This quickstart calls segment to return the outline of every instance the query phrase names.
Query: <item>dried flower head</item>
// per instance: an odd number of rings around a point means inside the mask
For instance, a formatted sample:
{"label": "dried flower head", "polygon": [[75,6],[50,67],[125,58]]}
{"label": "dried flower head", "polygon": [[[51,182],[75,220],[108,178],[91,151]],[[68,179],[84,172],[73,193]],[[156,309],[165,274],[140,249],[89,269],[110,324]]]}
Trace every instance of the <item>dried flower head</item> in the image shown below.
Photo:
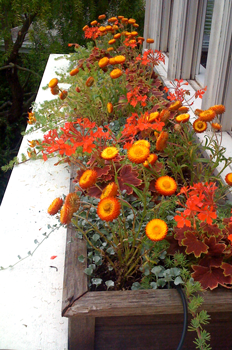
{"label": "dried flower head", "polygon": [[149,168],[149,166],[154,164],[158,158],[159,157],[155,154],[150,154],[145,162],[143,163],[144,167]]}
{"label": "dried flower head", "polygon": [[199,118],[197,119],[193,122],[193,126],[194,130],[198,133],[200,133],[204,132],[207,128],[207,124],[206,122],[201,120]]}
{"label": "dried flower head", "polygon": [[107,109],[108,113],[112,113],[113,111],[113,104],[110,102],[108,102],[107,105]]}
{"label": "dried flower head", "polygon": [[97,172],[95,170],[89,169],[90,170],[86,170],[82,175],[79,181],[79,184],[82,189],[86,189],[92,186],[96,182],[97,178]]}
{"label": "dried flower head", "polygon": [[149,141],[143,139],[141,140],[135,141],[133,145],[133,146],[140,145],[144,146],[150,149],[150,145]]}
{"label": "dried flower head", "polygon": [[107,66],[109,62],[109,58],[107,57],[103,57],[103,58],[99,60],[98,64],[100,68],[103,68]]}
{"label": "dried flower head", "polygon": [[228,173],[225,177],[225,180],[228,185],[232,186],[232,173]]}
{"label": "dried flower head", "polygon": [[117,68],[117,69],[112,70],[110,74],[110,77],[113,79],[115,79],[119,77],[123,74],[122,70],[121,70]]}
{"label": "dried flower head", "polygon": [[116,147],[108,147],[106,148],[102,151],[101,156],[103,159],[108,160],[114,159],[117,155],[119,151],[118,150]]}
{"label": "dried flower head", "polygon": [[168,132],[164,131],[162,131],[158,137],[156,141],[156,150],[158,151],[162,151],[166,148],[167,144],[168,136]]}
{"label": "dried flower head", "polygon": [[60,209],[63,204],[63,200],[61,198],[57,198],[55,199],[54,199],[52,203],[50,205],[47,211],[49,215],[53,215],[57,214],[57,213]]}
{"label": "dried flower head", "polygon": [[225,106],[223,105],[215,105],[211,107],[208,109],[212,110],[217,114],[223,114],[225,111]]}
{"label": "dried flower head", "polygon": [[163,220],[159,219],[153,219],[146,225],[146,229],[145,229],[147,237],[151,240],[154,241],[159,241],[164,239],[167,234],[168,230],[168,226],[167,225]]}
{"label": "dried flower head", "polygon": [[101,199],[109,197],[115,197],[117,194],[118,190],[118,186],[113,182],[112,182],[106,186],[103,190],[101,195],[100,198]]}
{"label": "dried flower head", "polygon": [[53,87],[57,86],[58,82],[58,79],[56,78],[52,78],[54,79],[51,79],[48,85],[50,88],[55,88]]}
{"label": "dried flower head", "polygon": [[216,116],[216,115],[215,111],[211,109],[212,110],[208,109],[210,110],[206,110],[200,113],[199,115],[199,119],[206,122],[212,121]]}
{"label": "dried flower head", "polygon": [[70,70],[70,75],[72,76],[76,76],[74,75],[78,74],[79,70],[79,68],[77,68],[73,69],[71,72]]}
{"label": "dried flower head", "polygon": [[172,178],[168,176],[163,176],[159,178],[158,178],[155,184],[155,188],[157,192],[163,195],[169,196],[174,194],[175,193],[177,189],[177,185],[175,180]]}
{"label": "dried flower head", "polygon": [[177,101],[173,103],[169,106],[169,111],[175,111],[179,109],[182,105],[182,102],[181,101]]}
{"label": "dried flower head", "polygon": [[176,121],[179,123],[184,123],[188,121],[190,117],[191,116],[187,113],[183,114],[181,114],[176,117]]}
{"label": "dried flower head", "polygon": [[137,164],[144,163],[147,159],[149,155],[150,151],[148,147],[143,145],[133,145],[133,146],[129,148],[127,153],[128,159],[132,162]]}
{"label": "dried flower head", "polygon": [[121,206],[119,200],[114,197],[109,197],[102,199],[99,203],[97,209],[97,214],[100,218],[101,220],[106,221],[112,221],[118,217],[120,213],[120,210]]}

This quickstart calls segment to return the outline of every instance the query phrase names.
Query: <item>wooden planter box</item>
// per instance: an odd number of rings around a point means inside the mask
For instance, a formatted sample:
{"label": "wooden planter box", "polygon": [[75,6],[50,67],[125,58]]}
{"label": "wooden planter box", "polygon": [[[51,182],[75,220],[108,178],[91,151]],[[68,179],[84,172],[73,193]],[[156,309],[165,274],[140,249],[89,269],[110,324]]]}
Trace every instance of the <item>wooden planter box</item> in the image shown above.
{"label": "wooden planter box", "polygon": [[[86,259],[84,264],[78,261],[78,255],[88,256],[86,242],[77,238],[75,230],[68,228],[67,233],[63,291],[62,316],[69,318],[69,350],[175,350],[179,343],[183,327],[183,306],[178,292],[173,289],[126,291],[88,292],[87,275],[83,272],[87,266]],[[224,288],[219,288],[215,290],[206,292],[203,308],[210,312],[211,322],[206,328],[211,333],[211,345],[213,350],[232,350],[232,291]],[[182,350],[196,350],[193,341],[196,336],[195,332],[188,332]],[[72,168],[71,180],[76,172]],[[70,185],[70,193],[74,190],[73,184]]]}
{"label": "wooden planter box", "polygon": [[[87,265],[78,261],[78,255],[87,256],[86,245],[85,241],[76,238],[75,230],[68,228],[67,235],[66,256],[65,260],[62,315],[69,318],[69,350],[116,350],[121,349],[136,350],[140,349],[153,350],[175,350],[179,342],[183,326],[183,309],[180,297],[176,290],[150,290],[128,291],[88,292],[87,277],[83,272]],[[232,350],[232,290],[218,289],[211,292],[206,292],[204,307],[211,315],[211,321],[207,328],[211,335],[211,345],[214,350]],[[189,350],[195,349],[193,342],[196,332],[188,332],[182,349]]]}

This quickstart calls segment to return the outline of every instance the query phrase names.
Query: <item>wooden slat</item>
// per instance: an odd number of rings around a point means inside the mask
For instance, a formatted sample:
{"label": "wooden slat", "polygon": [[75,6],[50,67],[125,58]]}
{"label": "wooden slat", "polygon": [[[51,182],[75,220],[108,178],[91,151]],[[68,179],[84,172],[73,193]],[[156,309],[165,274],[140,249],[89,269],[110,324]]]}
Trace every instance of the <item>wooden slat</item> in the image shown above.
{"label": "wooden slat", "polygon": [[[148,315],[157,314],[183,314],[183,309],[180,297],[176,290],[140,290],[138,291],[128,291],[94,292],[89,292],[84,295],[75,302],[73,304],[71,308],[67,309],[65,316],[68,317],[72,317],[78,315],[87,315],[99,317],[110,316]],[[210,312],[228,312],[232,311],[232,294],[230,290],[218,289],[204,294],[204,300],[203,308]]]}
{"label": "wooden slat", "polygon": [[82,317],[76,317],[69,319],[69,323],[68,330],[69,328],[68,341],[68,349],[71,350],[94,350],[95,336],[95,318],[93,317],[86,317],[80,316]]}
{"label": "wooden slat", "polygon": [[[87,266],[87,259],[82,263],[78,261],[78,256],[82,255],[87,258],[87,249],[86,242],[76,237],[76,232],[74,228],[67,228],[66,248],[65,259],[64,276],[63,285],[62,316],[64,315],[67,308],[71,307],[72,303],[77,299],[87,292],[88,288],[87,283],[87,277],[84,273],[84,270]],[[74,192],[74,185],[72,181],[76,174],[76,170],[72,166],[71,170],[70,180],[70,192]]]}

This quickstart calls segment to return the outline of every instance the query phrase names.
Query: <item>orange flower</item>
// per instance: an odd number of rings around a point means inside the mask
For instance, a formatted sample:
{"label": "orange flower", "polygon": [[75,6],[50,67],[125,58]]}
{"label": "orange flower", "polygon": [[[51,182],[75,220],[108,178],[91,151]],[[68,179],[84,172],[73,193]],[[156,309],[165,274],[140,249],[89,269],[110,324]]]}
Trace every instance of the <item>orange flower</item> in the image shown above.
{"label": "orange flower", "polygon": [[92,86],[94,82],[94,78],[93,77],[89,77],[86,81],[85,85],[88,87],[91,87]]}
{"label": "orange flower", "polygon": [[54,95],[60,94],[59,93],[59,88],[60,87],[56,86],[55,87],[50,89],[50,92]]}
{"label": "orange flower", "polygon": [[197,119],[193,122],[193,126],[194,130],[198,133],[200,133],[204,132],[207,128],[207,124],[206,122],[201,120],[199,118]]}
{"label": "orange flower", "polygon": [[61,91],[61,92],[59,96],[60,99],[63,100],[67,97],[68,93],[66,90],[65,90]]}
{"label": "orange flower", "polygon": [[116,65],[117,64],[123,64],[125,62],[126,58],[126,57],[122,55],[119,55],[114,57]]}
{"label": "orange flower", "polygon": [[178,110],[178,112],[183,113],[185,113],[189,111],[189,108],[185,106],[181,106]]}
{"label": "orange flower", "polygon": [[56,200],[55,198],[49,207],[47,211],[49,215],[55,215],[60,209],[63,203],[63,200],[60,198],[56,198]]}
{"label": "orange flower", "polygon": [[136,44],[136,40],[132,39],[133,40],[129,40],[129,44]]}
{"label": "orange flower", "polygon": [[109,64],[111,65],[115,65],[116,64],[115,59],[114,57],[113,57],[109,59]]}
{"label": "orange flower", "polygon": [[138,32],[136,31],[132,31],[131,33],[131,37],[132,35],[133,37],[138,35]]}
{"label": "orange flower", "polygon": [[147,159],[149,155],[150,150],[149,149],[149,148],[143,145],[133,145],[132,147],[128,149],[127,153],[128,159],[132,162],[137,164],[144,163]]}
{"label": "orange flower", "polygon": [[62,208],[61,207],[60,216],[60,222],[63,224],[69,224],[71,222],[72,216],[73,215],[72,211],[68,206],[64,204]]}
{"label": "orange flower", "polygon": [[149,121],[147,122],[151,122],[150,123],[157,120],[158,117],[159,119],[160,113],[158,112],[153,112],[155,113],[150,113],[150,114],[147,120]]}
{"label": "orange flower", "polygon": [[143,41],[145,40],[144,37],[139,37],[136,39]]}
{"label": "orange flower", "polygon": [[97,208],[97,214],[100,218],[101,220],[106,221],[112,221],[118,217],[120,213],[120,210],[121,206],[119,200],[114,197],[108,197],[101,200],[100,201]]}
{"label": "orange flower", "polygon": [[80,205],[80,199],[78,195],[76,194],[78,193],[72,192],[74,193],[69,193],[66,197],[65,201],[65,205],[67,205],[70,209],[72,212],[72,213],[76,212],[79,209]]}
{"label": "orange flower", "polygon": [[214,128],[213,129],[220,131],[218,130],[221,130],[222,126],[218,123],[213,123],[210,125]]}
{"label": "orange flower", "polygon": [[115,79],[119,77],[123,74],[122,70],[118,69],[115,69],[111,71],[110,76],[112,79]]}
{"label": "orange flower", "polygon": [[163,123],[164,122],[170,117],[170,111],[167,109],[163,109],[160,113],[160,119]]}
{"label": "orange flower", "polygon": [[199,119],[206,122],[212,121],[216,116],[216,114],[214,110],[212,110],[208,109],[210,110],[206,110],[200,113],[199,115]]}
{"label": "orange flower", "polygon": [[230,239],[231,245],[232,243],[232,234],[231,234],[229,235],[228,236],[229,241]]}
{"label": "orange flower", "polygon": [[159,178],[158,178],[155,184],[155,188],[157,192],[163,195],[169,196],[175,193],[177,188],[177,186],[176,181],[172,178],[168,176],[163,176]]}
{"label": "orange flower", "polygon": [[154,241],[159,241],[164,239],[167,234],[168,230],[168,226],[167,225],[163,220],[159,219],[153,219],[146,225],[146,229],[145,229],[147,237],[151,240]]}
{"label": "orange flower", "polygon": [[122,36],[120,35],[122,34],[118,33],[114,35],[114,39],[118,39]]}
{"label": "orange flower", "polygon": [[212,110],[217,114],[223,114],[225,111],[225,106],[223,105],[215,105],[211,107],[208,109]]}
{"label": "orange flower", "polygon": [[55,88],[53,87],[57,86],[58,82],[58,79],[57,78],[53,78],[49,83],[48,86],[51,88]]}
{"label": "orange flower", "polygon": [[122,23],[123,23],[127,24],[128,22],[128,18],[125,18],[125,17],[121,19]]}
{"label": "orange flower", "polygon": [[232,186],[232,173],[228,173],[225,177],[225,180],[228,185]]}
{"label": "orange flower", "polygon": [[128,20],[128,24],[133,24],[137,21],[136,20],[131,18]]}
{"label": "orange flower", "polygon": [[194,113],[195,115],[199,116],[200,113],[204,111],[200,109],[196,109]]}
{"label": "orange flower", "polygon": [[90,170],[86,170],[82,175],[79,181],[79,184],[82,189],[86,189],[92,186],[96,182],[97,178],[97,172],[95,170],[89,169]]}
{"label": "orange flower", "polygon": [[108,160],[114,159],[117,155],[119,151],[118,150],[116,147],[108,147],[106,148],[102,151],[101,156],[103,159]]}
{"label": "orange flower", "polygon": [[191,116],[187,113],[183,114],[181,114],[176,117],[176,121],[179,123],[184,123],[188,121],[190,117]]}
{"label": "orange flower", "polygon": [[117,41],[114,39],[112,39],[108,41],[108,44],[111,45],[115,43]]}
{"label": "orange flower", "polygon": [[117,18],[116,17],[112,17],[108,19],[108,23],[113,23],[117,21]]}
{"label": "orange flower", "polygon": [[84,31],[88,29],[89,27],[90,26],[86,25],[81,29]]}
{"label": "orange flower", "polygon": [[150,154],[145,162],[143,163],[144,167],[149,168],[149,166],[154,164],[158,158],[159,157],[155,154]]}
{"label": "orange flower", "polygon": [[106,18],[106,15],[104,13],[103,15],[99,15],[98,18],[100,20],[102,20]]}
{"label": "orange flower", "polygon": [[105,27],[106,29],[106,31],[112,31],[112,27],[109,25]]}
{"label": "orange flower", "polygon": [[95,20],[90,23],[92,26],[98,25],[97,24],[97,20]]}
{"label": "orange flower", "polygon": [[105,33],[106,31],[106,27],[102,26],[101,27],[100,25],[99,30],[101,33]]}
{"label": "orange flower", "polygon": [[146,41],[148,43],[150,43],[148,44],[154,43],[154,40],[150,38],[149,37]]}
{"label": "orange flower", "polygon": [[108,49],[107,47],[107,51],[113,51],[115,49],[113,47],[109,47]]}
{"label": "orange flower", "polygon": [[138,28],[139,26],[139,24],[135,23],[134,22],[133,27]]}
{"label": "orange flower", "polygon": [[146,140],[139,140],[135,142],[134,142],[133,146],[140,145],[144,146],[148,148],[150,148],[150,143]]}
{"label": "orange flower", "polygon": [[109,62],[109,58],[107,57],[103,57],[103,58],[99,60],[98,64],[100,68],[103,68],[107,66]]}
{"label": "orange flower", "polygon": [[119,15],[118,18],[120,20],[121,20],[125,17],[120,15]]}
{"label": "orange flower", "polygon": [[113,111],[113,104],[110,102],[108,102],[107,105],[107,109],[108,113],[112,113]]}
{"label": "orange flower", "polygon": [[33,124],[36,122],[36,119],[33,112],[28,112],[28,124],[32,125]]}
{"label": "orange flower", "polygon": [[102,192],[102,193],[100,197],[101,201],[103,198],[114,197],[117,195],[118,190],[118,186],[113,182],[112,182],[106,186]]}
{"label": "orange flower", "polygon": [[71,71],[70,72],[71,77],[72,76],[76,75],[79,71],[79,70],[80,69],[76,68],[74,69]]}
{"label": "orange flower", "polygon": [[177,101],[175,102],[169,106],[169,111],[174,111],[178,109],[182,106],[182,102],[181,101]]}
{"label": "orange flower", "polygon": [[81,90],[80,89],[77,85],[75,89],[76,91],[76,92],[80,93]]}
{"label": "orange flower", "polygon": [[162,151],[166,148],[167,144],[168,136],[168,132],[162,131],[158,137],[156,143],[156,150],[158,151]]}

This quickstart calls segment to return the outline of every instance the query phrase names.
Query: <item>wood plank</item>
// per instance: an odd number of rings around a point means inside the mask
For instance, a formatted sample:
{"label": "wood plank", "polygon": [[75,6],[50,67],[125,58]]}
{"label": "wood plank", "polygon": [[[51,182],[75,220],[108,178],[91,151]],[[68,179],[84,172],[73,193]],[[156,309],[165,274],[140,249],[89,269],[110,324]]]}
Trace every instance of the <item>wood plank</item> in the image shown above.
{"label": "wood plank", "polygon": [[95,318],[93,317],[86,317],[80,316],[82,317],[74,317],[69,319],[69,324],[68,329],[69,327],[68,342],[68,349],[71,350],[94,350],[95,336]]}
{"label": "wood plank", "polygon": [[[83,296],[73,303],[72,307],[67,310],[64,316],[71,317],[78,315],[87,315],[99,317],[108,316],[128,316],[132,315],[173,314],[183,314],[183,309],[180,297],[177,291],[173,289],[174,290],[150,290],[128,291],[94,292],[89,292],[83,295]],[[232,294],[230,290],[225,290],[219,289],[213,291],[205,292],[204,296],[205,300],[203,306],[208,312],[228,312],[232,311]]]}
{"label": "wood plank", "polygon": [[[87,258],[87,246],[85,241],[80,239],[76,237],[76,230],[73,228],[67,228],[66,248],[65,257],[64,275],[63,286],[62,309],[62,316],[64,316],[66,310],[71,306],[73,302],[87,292],[88,288],[87,281],[87,277],[84,273],[84,270],[87,266],[87,259],[82,263],[78,261],[78,256],[82,255]],[[75,189],[74,185],[72,181],[76,174],[76,169],[72,166],[70,177],[70,192],[73,192]]]}

